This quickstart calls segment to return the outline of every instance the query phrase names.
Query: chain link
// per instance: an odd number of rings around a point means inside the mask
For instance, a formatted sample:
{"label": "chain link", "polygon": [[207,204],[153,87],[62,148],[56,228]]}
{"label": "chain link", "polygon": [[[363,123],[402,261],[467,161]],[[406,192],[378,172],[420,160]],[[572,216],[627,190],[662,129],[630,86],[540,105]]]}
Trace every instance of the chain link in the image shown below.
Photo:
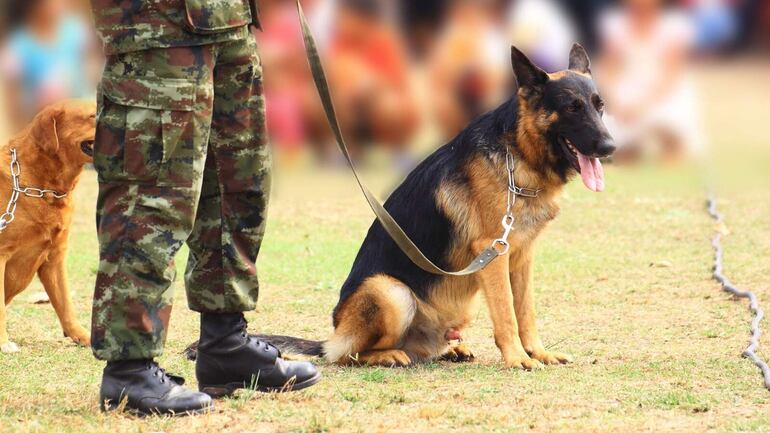
{"label": "chain link", "polygon": [[20,183],[21,167],[17,157],[16,149],[11,149],[10,171],[12,180],[12,192],[5,212],[0,217],[0,232],[4,231],[10,223],[14,221],[18,198],[22,195],[33,198],[44,198],[47,194],[56,199],[61,199],[66,197],[68,193],[60,193],[56,191],[48,189],[43,189],[31,187],[21,187]]}
{"label": "chain link", "polygon": [[506,152],[506,165],[508,181],[506,214],[505,212],[501,222],[503,229],[503,233],[501,237],[493,241],[492,247],[497,251],[498,255],[504,255],[509,251],[510,245],[508,241],[508,237],[513,229],[515,218],[513,214],[513,208],[516,201],[516,197],[519,195],[526,197],[537,197],[540,191],[538,190],[517,187],[515,184],[515,160],[512,153]]}

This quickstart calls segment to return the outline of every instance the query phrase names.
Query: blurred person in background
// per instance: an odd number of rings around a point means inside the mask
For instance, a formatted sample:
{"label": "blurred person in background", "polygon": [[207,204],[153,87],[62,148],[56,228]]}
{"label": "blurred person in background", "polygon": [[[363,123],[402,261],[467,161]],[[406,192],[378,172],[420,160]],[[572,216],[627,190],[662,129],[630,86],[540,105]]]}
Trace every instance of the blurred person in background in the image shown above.
{"label": "blurred person in background", "polygon": [[759,24],[757,27],[757,37],[762,45],[770,49],[770,1],[761,6],[759,13]]}
{"label": "blurred person in background", "polygon": [[[322,52],[328,47],[333,31],[338,5],[338,0],[304,0],[302,5],[313,31],[314,38],[318,49]],[[296,4],[292,1],[287,2],[291,5],[296,16]],[[277,0],[279,3],[283,0]]]}
{"label": "blurred person in background", "polygon": [[[354,156],[360,156],[361,147],[370,143],[384,146],[394,153],[401,168],[409,168],[412,163],[408,145],[419,124],[417,104],[411,88],[410,72],[406,47],[397,30],[386,17],[386,12],[381,2],[374,0],[340,0],[327,53],[330,61],[326,63],[328,75],[340,121]],[[336,156],[336,149],[326,145],[321,152],[325,154],[331,150]],[[318,112],[323,120],[323,112]]]}
{"label": "blurred person in background", "polygon": [[694,44],[699,52],[713,52],[722,50],[730,46],[738,37],[738,21],[741,4],[748,2],[737,0],[683,0],[682,5],[688,6],[692,15],[694,26]]}
{"label": "blurred person in background", "polygon": [[491,0],[452,0],[447,13],[447,19],[434,44],[428,60],[428,77],[433,115],[442,136],[446,139],[455,136],[469,121],[492,108],[499,100],[507,84],[507,66],[510,62],[510,49],[497,14],[497,4]]}
{"label": "blurred person in background", "polygon": [[[321,119],[316,113],[322,110],[312,83],[312,79],[305,54],[301,33],[297,17],[296,2],[292,0],[262,0],[260,4],[260,20],[265,31],[257,35],[262,55],[263,67],[266,72],[264,79],[264,92],[268,109],[266,115],[271,142],[284,162],[291,163],[295,160],[305,143],[317,140],[317,135],[312,134],[314,119]],[[328,32],[331,16],[324,12],[320,20],[315,19],[319,14],[319,9],[323,10],[334,4],[334,0],[303,1],[303,7],[312,23],[314,35],[318,36],[319,50],[328,44]],[[315,21],[321,21],[324,25],[314,26]],[[315,129],[321,129],[320,125]]]}
{"label": "blurred person in background", "polygon": [[444,20],[449,0],[399,0],[400,23],[408,43],[410,52],[415,58],[420,59],[425,57],[431,50],[435,40],[435,36]]}
{"label": "blurred person in background", "polygon": [[566,69],[571,47],[577,40],[577,33],[566,10],[559,4],[551,0],[518,0],[512,4],[507,25],[510,42],[525,53],[539,66],[548,72]]}
{"label": "blurred person in background", "polygon": [[9,33],[0,50],[0,73],[5,101],[5,111],[8,115],[11,132],[19,130],[43,107],[63,99],[89,97],[95,93],[96,73],[99,64],[92,31],[79,14],[75,5],[66,0],[25,0],[6,3]]}
{"label": "blurred person in background", "polygon": [[665,160],[678,159],[683,156],[699,154],[704,144],[698,122],[696,93],[693,82],[688,72],[688,62],[695,38],[694,30],[689,17],[678,10],[665,7],[663,0],[626,0],[621,7],[609,10],[601,17],[600,26],[602,53],[599,70],[599,81],[607,102],[608,111],[613,116],[608,123],[611,132],[620,146],[615,155],[618,161],[638,160],[647,151],[657,150],[657,156]]}
{"label": "blurred person in background", "polygon": [[576,31],[580,32],[576,41],[580,42],[590,53],[598,49],[599,41],[598,28],[597,21],[606,8],[614,4],[614,0],[582,0],[578,1],[570,0],[555,0],[561,7],[565,14],[567,14],[574,23]]}

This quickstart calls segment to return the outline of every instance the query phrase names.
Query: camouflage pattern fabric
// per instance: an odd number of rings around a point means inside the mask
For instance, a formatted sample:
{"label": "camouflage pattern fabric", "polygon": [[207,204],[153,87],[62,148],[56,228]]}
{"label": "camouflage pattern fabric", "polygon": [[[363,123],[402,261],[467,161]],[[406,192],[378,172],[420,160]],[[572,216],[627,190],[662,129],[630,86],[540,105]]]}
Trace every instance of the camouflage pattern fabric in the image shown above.
{"label": "camouflage pattern fabric", "polygon": [[153,48],[204,45],[220,42],[244,39],[248,36],[248,30],[246,25],[253,22],[258,25],[258,17],[252,17],[249,0],[91,0],[92,9],[97,29],[104,43],[105,52],[109,55]]}
{"label": "camouflage pattern fabric", "polygon": [[261,65],[253,37],[243,39],[214,44],[144,50],[109,56],[100,90],[94,163],[99,179],[97,218],[100,254],[92,318],[92,344],[95,357],[105,360],[152,358],[162,353],[172,306],[171,284],[175,277],[174,256],[186,240],[191,252],[185,277],[189,308],[201,312],[237,312],[255,309],[259,289],[255,264],[263,235],[270,187],[270,155],[266,140]]}

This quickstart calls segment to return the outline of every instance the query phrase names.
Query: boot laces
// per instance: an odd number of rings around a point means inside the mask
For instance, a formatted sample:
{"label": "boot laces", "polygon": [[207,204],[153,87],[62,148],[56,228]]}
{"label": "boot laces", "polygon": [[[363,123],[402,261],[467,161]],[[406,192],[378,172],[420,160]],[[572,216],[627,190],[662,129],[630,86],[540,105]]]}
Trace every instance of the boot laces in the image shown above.
{"label": "boot laces", "polygon": [[255,342],[258,348],[260,348],[266,352],[270,351],[271,348],[278,350],[277,348],[268,342],[262,340],[255,337],[250,336],[248,333],[248,324],[244,317],[240,322],[241,332],[241,336],[245,339],[247,339]]}
{"label": "boot laces", "polygon": [[154,361],[150,361],[147,365],[147,369],[151,371],[154,377],[159,378],[159,381],[163,384],[165,384],[167,380],[171,381],[171,379],[164,369],[160,367],[158,363]]}

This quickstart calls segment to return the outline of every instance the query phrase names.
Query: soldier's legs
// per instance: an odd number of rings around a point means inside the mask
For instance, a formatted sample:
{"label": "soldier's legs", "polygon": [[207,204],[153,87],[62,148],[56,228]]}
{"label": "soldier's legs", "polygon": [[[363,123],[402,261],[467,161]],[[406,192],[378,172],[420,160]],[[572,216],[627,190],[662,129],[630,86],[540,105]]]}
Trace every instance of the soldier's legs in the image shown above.
{"label": "soldier's legs", "polygon": [[266,392],[303,389],[318,382],[322,376],[310,362],[285,361],[276,348],[245,333],[246,321],[242,312],[255,309],[258,292],[256,261],[264,233],[267,207],[270,190],[270,155],[265,134],[265,109],[262,91],[262,75],[255,40],[220,43],[214,71],[214,97],[212,127],[201,196],[194,228],[188,242],[191,252],[186,273],[186,286],[190,308],[201,313],[201,330],[196,363],[196,376],[200,390],[214,397],[224,397],[239,389],[247,387]]}
{"label": "soldier's legs", "polygon": [[258,291],[256,261],[264,233],[267,208],[271,184],[271,161],[265,128],[265,105],[262,90],[262,70],[255,41],[251,38],[220,44],[213,75],[214,93],[212,124],[202,190],[193,231],[188,241],[190,253],[186,274],[186,284],[189,305],[192,310],[207,313],[226,313],[253,310],[256,306]]}
{"label": "soldier's legs", "polygon": [[175,274],[173,258],[192,230],[203,177],[213,98],[213,68],[217,46],[208,46],[158,49],[122,54],[109,58],[100,88],[101,100],[98,114],[94,161],[99,178],[99,195],[97,205],[97,224],[100,247],[100,260],[95,289],[92,319],[92,345],[96,358],[111,361],[154,358],[162,353],[172,304],[172,294],[169,288]]}

